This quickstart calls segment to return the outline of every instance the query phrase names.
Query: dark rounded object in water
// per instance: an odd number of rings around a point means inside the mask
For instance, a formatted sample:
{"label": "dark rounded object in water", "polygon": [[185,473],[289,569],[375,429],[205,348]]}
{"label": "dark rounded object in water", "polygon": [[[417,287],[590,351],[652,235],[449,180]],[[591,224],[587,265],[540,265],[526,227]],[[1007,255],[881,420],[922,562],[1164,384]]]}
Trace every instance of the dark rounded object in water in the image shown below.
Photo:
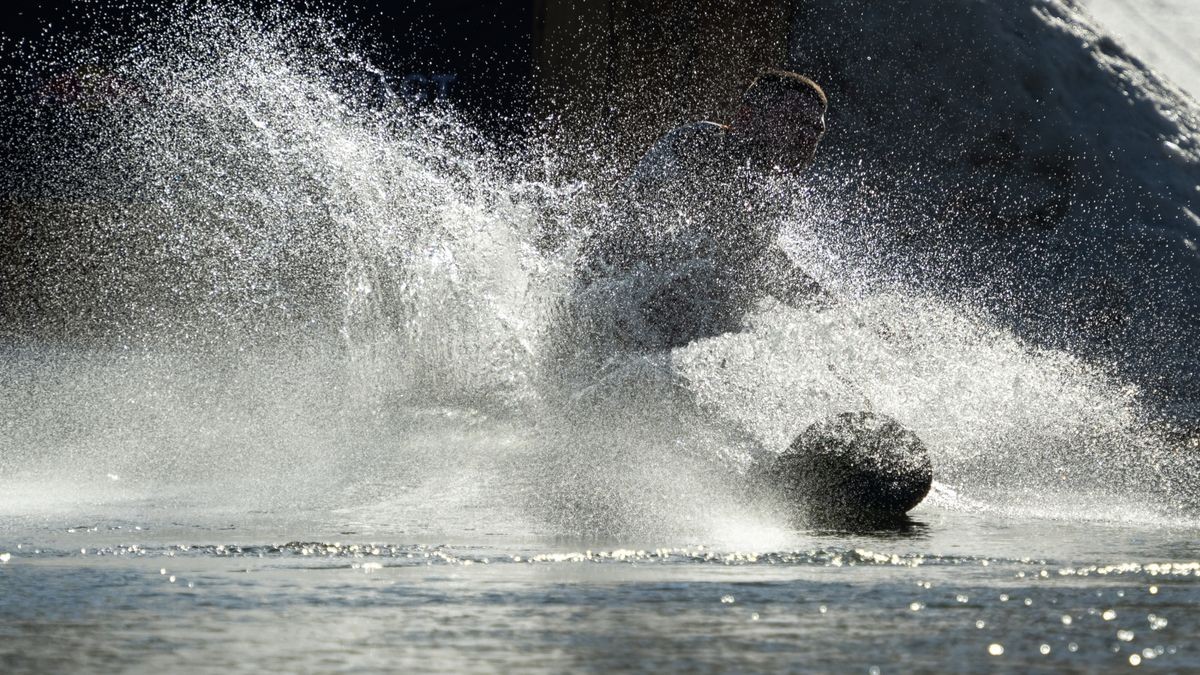
{"label": "dark rounded object in water", "polygon": [[932,464],[927,448],[917,436],[890,417],[867,412],[839,414],[813,424],[797,436],[788,449],[770,461],[764,472],[770,484],[803,521],[809,525],[853,528],[887,526],[906,522],[905,514],[924,499],[932,486]]}

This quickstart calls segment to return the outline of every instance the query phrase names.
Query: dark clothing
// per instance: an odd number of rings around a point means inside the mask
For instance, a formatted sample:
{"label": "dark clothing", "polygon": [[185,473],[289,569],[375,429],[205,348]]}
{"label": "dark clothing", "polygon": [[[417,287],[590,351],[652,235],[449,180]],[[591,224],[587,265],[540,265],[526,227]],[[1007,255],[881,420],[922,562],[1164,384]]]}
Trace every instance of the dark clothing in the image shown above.
{"label": "dark clothing", "polygon": [[747,179],[745,168],[727,146],[727,132],[718,124],[702,122],[676,129],[661,138],[645,155],[620,190],[615,217],[608,227],[592,234],[585,246],[584,262],[588,273],[603,275],[627,271],[643,263],[655,268],[669,268],[680,262],[714,255],[714,234],[748,229],[750,224],[741,212],[754,201],[755,182]]}
{"label": "dark clothing", "polygon": [[785,252],[778,245],[779,221],[787,204],[786,194],[774,187],[779,183],[753,169],[739,140],[718,124],[703,122],[678,128],[661,138],[646,154],[622,188],[613,222],[585,239],[578,274],[581,295],[616,312],[610,326],[627,345],[642,348],[668,348],[743,328],[743,318],[756,302],[771,294],[789,301],[816,291],[815,283],[792,265]]}

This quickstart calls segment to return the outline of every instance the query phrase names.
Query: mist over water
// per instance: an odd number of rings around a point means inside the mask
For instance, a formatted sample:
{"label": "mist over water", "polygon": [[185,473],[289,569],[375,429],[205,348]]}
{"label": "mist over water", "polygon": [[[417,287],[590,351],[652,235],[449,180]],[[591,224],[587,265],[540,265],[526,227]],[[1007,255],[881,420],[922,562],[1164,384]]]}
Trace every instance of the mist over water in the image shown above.
{"label": "mist over water", "polygon": [[[892,415],[930,446],[937,485],[931,500],[940,507],[1027,516],[1148,522],[1194,521],[1195,460],[1161,438],[1139,392],[1100,363],[1024,343],[983,311],[914,286],[888,268],[861,229],[827,227],[847,205],[818,194],[789,220],[788,245],[797,260],[840,299],[832,308],[803,310],[765,304],[753,313],[751,330],[693,343],[668,355],[613,355],[609,391],[564,383],[559,304],[570,291],[575,241],[585,227],[605,227],[605,187],[569,179],[572,157],[535,137],[520,152],[495,146],[450,110],[412,108],[403,100],[379,97],[375,70],[334,20],[280,10],[266,15],[202,6],[181,8],[127,38],[92,43],[91,51],[35,54],[30,73],[63,58],[88,75],[64,89],[49,89],[35,113],[14,119],[4,135],[22,138],[38,176],[7,176],[6,228],[16,241],[4,268],[0,334],[0,512],[20,513],[149,500],[210,513],[340,511],[369,524],[412,531],[704,536],[784,527],[782,517],[746,496],[739,476],[756,453],[783,449],[794,435],[828,414],[865,409]],[[813,192],[839,181],[839,166],[802,178]],[[887,228],[888,208],[857,217]],[[545,244],[546,231],[567,233],[555,246]]]}

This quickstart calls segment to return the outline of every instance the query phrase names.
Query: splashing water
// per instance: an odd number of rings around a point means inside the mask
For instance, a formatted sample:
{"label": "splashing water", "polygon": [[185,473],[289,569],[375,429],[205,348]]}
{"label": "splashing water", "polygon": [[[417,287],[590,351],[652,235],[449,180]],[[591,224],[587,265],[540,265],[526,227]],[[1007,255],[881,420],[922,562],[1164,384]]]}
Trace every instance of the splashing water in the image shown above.
{"label": "splashing water", "polygon": [[[351,508],[363,520],[446,531],[476,528],[565,532],[742,532],[779,526],[747,504],[736,476],[755,447],[778,449],[810,422],[844,410],[869,409],[895,416],[922,436],[934,455],[938,505],[1027,515],[1115,520],[1181,517],[1196,468],[1150,433],[1135,390],[1080,358],[1023,344],[979,311],[904,287],[857,283],[880,274],[869,258],[844,255],[815,212],[796,214],[789,239],[794,256],[843,299],[823,312],[761,306],[748,332],[700,341],[675,352],[620,363],[637,395],[616,405],[587,407],[584,417],[559,415],[564,400],[587,394],[546,383],[554,378],[555,306],[570,289],[570,244],[550,252],[539,244],[547,220],[570,234],[579,222],[603,223],[602,189],[566,181],[567,157],[529,147],[519,157],[498,149],[449,111],[415,111],[399,100],[371,102],[362,85],[376,71],[331,21],[279,11],[266,16],[204,6],[182,9],[123,43],[95,44],[69,60],[79,73],[106,62],[67,97],[58,94],[5,133],[27,138],[27,153],[42,170],[10,188],[4,219],[17,244],[4,273],[0,382],[0,489],[8,512],[143,499],[217,509]],[[687,405],[669,393],[683,388]]]}

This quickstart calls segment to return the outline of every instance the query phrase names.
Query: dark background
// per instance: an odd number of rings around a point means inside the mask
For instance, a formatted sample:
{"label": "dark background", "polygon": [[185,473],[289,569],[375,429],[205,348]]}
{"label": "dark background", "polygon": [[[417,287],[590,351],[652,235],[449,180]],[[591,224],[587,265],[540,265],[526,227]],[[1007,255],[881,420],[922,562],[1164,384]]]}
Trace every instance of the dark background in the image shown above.
{"label": "dark background", "polygon": [[[512,127],[528,112],[533,70],[533,38],[535,3],[527,0],[409,0],[397,2],[350,2],[325,4],[319,11],[343,18],[357,30],[372,61],[391,76],[388,84],[399,93],[403,91],[429,102],[444,92],[451,102],[487,127]],[[0,52],[6,80],[15,80],[14,72],[23,70],[21,40],[75,39],[86,40],[89,32],[99,27],[117,26],[144,13],[151,21],[168,3],[50,1],[36,2],[7,2],[0,11]],[[277,3],[253,2],[251,6],[266,7]],[[436,76],[442,76],[447,85],[439,86]],[[306,3],[290,2],[302,11]]]}

